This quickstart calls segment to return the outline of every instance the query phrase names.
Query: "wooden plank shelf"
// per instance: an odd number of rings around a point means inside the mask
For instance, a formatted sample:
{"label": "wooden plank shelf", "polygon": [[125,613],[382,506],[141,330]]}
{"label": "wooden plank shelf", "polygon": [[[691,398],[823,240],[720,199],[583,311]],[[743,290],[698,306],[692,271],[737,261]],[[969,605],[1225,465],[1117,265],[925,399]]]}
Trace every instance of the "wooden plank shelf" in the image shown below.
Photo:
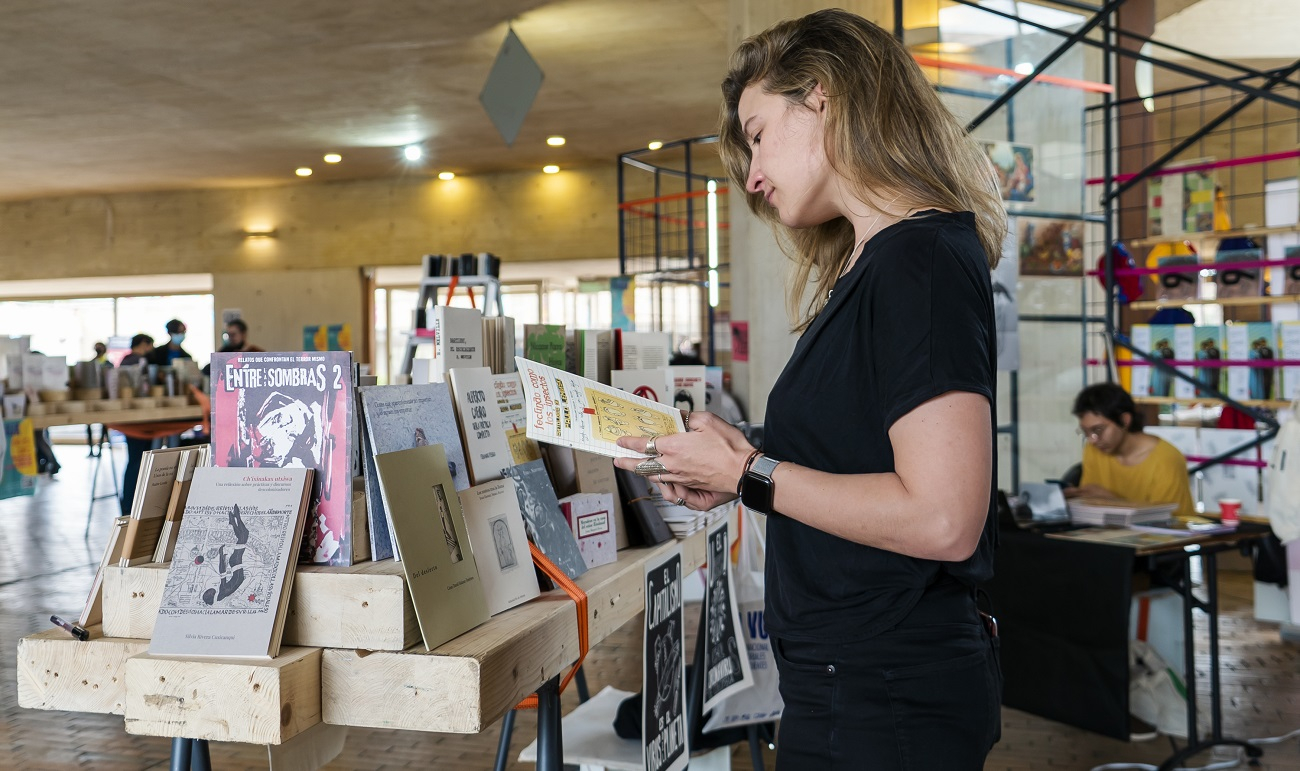
{"label": "wooden plank shelf", "polygon": [[[421,640],[419,630],[399,562],[384,560],[377,562],[363,562],[349,567],[299,566],[294,580],[282,644],[293,645],[399,651]],[[106,569],[104,581],[104,634],[114,637],[150,638],[160,604],[169,564],[152,563],[128,568],[114,567]]]}
{"label": "wooden plank shelf", "polygon": [[54,628],[20,639],[17,650],[17,688],[19,705],[25,708],[71,711],[120,715],[124,713],[126,696],[125,665],[128,659],[147,650],[149,639],[125,639],[104,637],[100,626],[96,625],[89,628],[90,640],[83,642],[75,639],[62,629]]}
{"label": "wooden plank shelf", "polygon": [[[1214,405],[1221,404],[1222,400],[1207,397],[1187,398],[1163,397],[1135,396],[1133,401],[1138,404],[1175,405],[1187,406],[1198,405]],[[1242,400],[1240,403],[1246,406],[1273,409],[1282,409],[1291,407],[1291,402],[1286,400]]]}
{"label": "wooden plank shelf", "polygon": [[[567,670],[579,655],[574,603],[558,589],[500,615],[428,653],[419,645],[398,653],[366,653],[350,650],[326,649],[322,663],[323,721],[338,725],[456,733],[481,733],[546,681]],[[644,566],[647,560],[681,544],[686,574],[705,562],[705,532],[700,533],[656,547],[624,549],[615,563],[591,569],[576,581],[588,594],[589,644],[594,645],[644,611]]]}
{"label": "wooden plank shelf", "polygon": [[1300,303],[1300,295],[1264,295],[1256,297],[1233,297],[1217,299],[1207,299],[1203,298],[1184,300],[1140,300],[1129,303],[1127,307],[1134,310],[1153,310],[1168,307],[1178,307],[1192,305],[1218,305],[1226,307],[1256,306],[1265,305]]}
{"label": "wooden plank shelf", "polygon": [[1280,226],[1242,228],[1220,231],[1203,231],[1153,236],[1128,241],[1129,245],[1136,247],[1152,246],[1163,243],[1181,243],[1185,240],[1199,242],[1229,238],[1265,236],[1300,232],[1300,223]]}

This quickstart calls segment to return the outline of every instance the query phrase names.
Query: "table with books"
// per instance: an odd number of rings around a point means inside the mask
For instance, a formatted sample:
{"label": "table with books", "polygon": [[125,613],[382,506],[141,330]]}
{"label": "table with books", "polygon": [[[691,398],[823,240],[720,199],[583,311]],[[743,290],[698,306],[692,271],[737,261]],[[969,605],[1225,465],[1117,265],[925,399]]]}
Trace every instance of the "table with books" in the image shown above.
{"label": "table with books", "polygon": [[[346,567],[300,566],[294,582],[279,655],[266,661],[162,658],[147,654],[168,565],[155,563],[107,569],[103,584],[103,619],[84,643],[56,628],[21,639],[17,658],[19,703],[27,708],[123,714],[127,733],[271,745],[287,753],[320,740],[313,730],[322,724],[453,733],[477,733],[488,729],[528,695],[542,692],[544,707],[558,711],[557,679],[577,659],[579,644],[574,602],[558,589],[500,614],[431,651],[425,651],[399,563],[389,560]],[[681,546],[684,570],[693,570],[705,561],[705,533],[701,531],[683,540],[621,550],[615,563],[593,568],[575,582],[587,593],[588,644],[595,645],[644,610],[643,573],[645,563]]]}
{"label": "table with books", "polygon": [[[1246,549],[1270,533],[1268,526],[1244,521],[1234,529],[1212,528],[1174,532],[1174,524],[1147,528],[1093,525],[1045,532],[1003,527],[995,560],[995,577],[985,586],[999,622],[1004,674],[1004,705],[1127,741],[1130,737],[1129,696],[1129,624],[1134,592],[1147,584],[1173,587],[1182,598],[1189,749],[1170,760],[1174,765],[1213,744],[1223,743],[1219,698],[1217,554]],[[1211,733],[1197,741],[1194,610],[1206,612],[1209,628]],[[1205,600],[1194,595],[1189,566],[1191,559],[1201,558]]]}

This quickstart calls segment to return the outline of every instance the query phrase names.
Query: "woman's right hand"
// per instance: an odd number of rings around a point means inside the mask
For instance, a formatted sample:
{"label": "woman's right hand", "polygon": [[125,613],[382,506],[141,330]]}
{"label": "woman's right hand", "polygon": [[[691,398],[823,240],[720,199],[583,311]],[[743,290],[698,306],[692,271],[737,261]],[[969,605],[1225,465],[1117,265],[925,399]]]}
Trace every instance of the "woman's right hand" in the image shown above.
{"label": "woman's right hand", "polygon": [[[656,437],[657,460],[667,469],[663,474],[648,477],[662,486],[674,485],[675,494],[665,493],[669,500],[685,499],[707,509],[735,495],[735,490],[747,458],[753,449],[742,432],[717,416],[707,412],[692,412],[689,416],[687,432]],[[620,446],[643,453],[648,440],[644,437],[621,437],[618,442]],[[614,463],[621,468],[633,471],[642,458],[617,458]],[[693,495],[686,495],[682,489],[689,489]],[[707,498],[695,493],[711,493]],[[720,499],[712,493],[723,494]]]}

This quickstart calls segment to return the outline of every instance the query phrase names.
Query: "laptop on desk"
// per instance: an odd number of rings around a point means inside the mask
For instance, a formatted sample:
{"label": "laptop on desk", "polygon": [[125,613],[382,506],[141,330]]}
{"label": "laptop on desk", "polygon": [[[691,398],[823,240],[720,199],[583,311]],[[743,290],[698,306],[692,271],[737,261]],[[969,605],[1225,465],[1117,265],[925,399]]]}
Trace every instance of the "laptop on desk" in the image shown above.
{"label": "laptop on desk", "polygon": [[1017,525],[1022,528],[1040,528],[1054,526],[1068,526],[1071,521],[1063,491],[1057,483],[1023,483],[1019,495],[1013,497],[1011,507]]}

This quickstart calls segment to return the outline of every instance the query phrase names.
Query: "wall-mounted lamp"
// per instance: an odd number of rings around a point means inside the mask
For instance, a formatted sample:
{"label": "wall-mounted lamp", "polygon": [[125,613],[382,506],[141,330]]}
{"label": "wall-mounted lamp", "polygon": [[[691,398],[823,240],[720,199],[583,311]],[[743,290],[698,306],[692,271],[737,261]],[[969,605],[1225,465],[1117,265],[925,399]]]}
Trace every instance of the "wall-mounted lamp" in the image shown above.
{"label": "wall-mounted lamp", "polygon": [[275,238],[278,234],[276,229],[272,228],[247,228],[240,231],[245,238],[252,239],[262,239]]}

